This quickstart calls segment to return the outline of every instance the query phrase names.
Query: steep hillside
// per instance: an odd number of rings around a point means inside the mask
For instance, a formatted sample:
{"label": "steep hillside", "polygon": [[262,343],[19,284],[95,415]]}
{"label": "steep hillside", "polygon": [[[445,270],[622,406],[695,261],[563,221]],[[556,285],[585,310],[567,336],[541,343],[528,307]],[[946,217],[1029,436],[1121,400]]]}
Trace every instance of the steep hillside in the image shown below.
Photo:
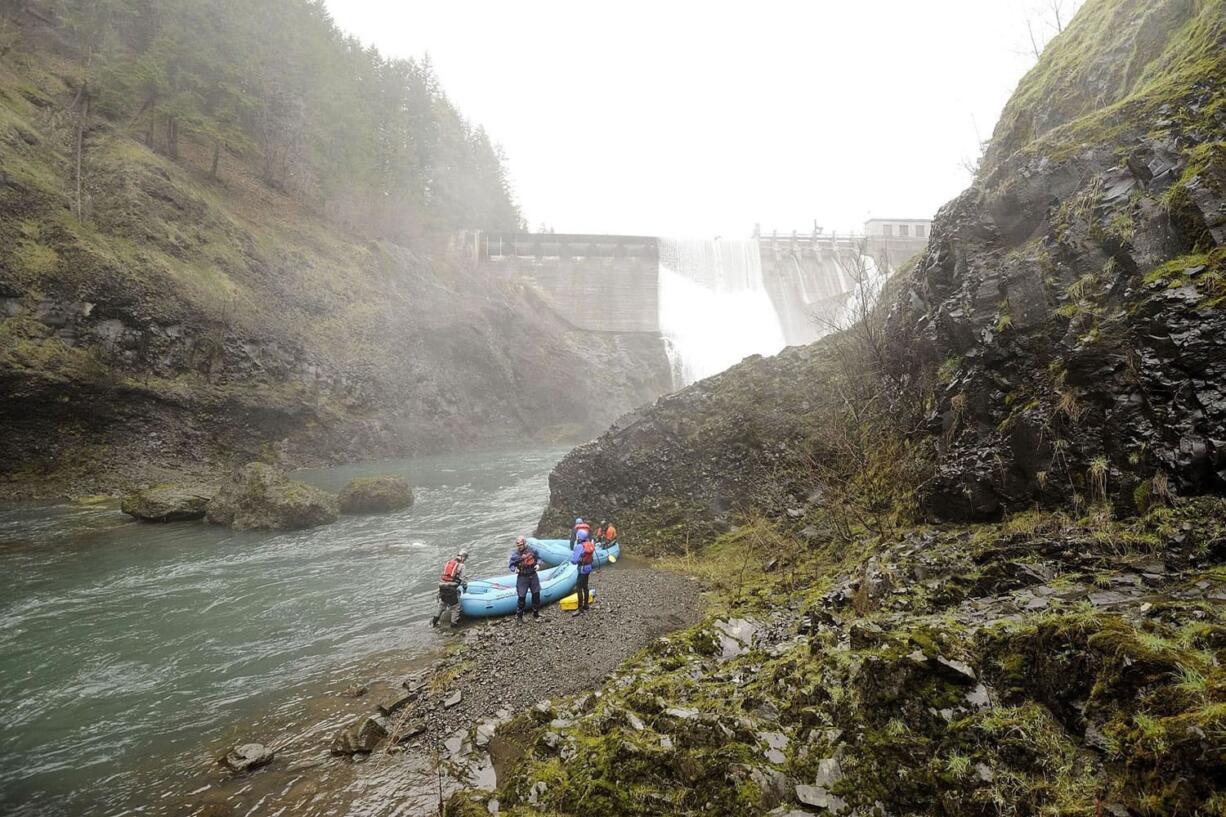
{"label": "steep hillside", "polygon": [[268,182],[259,149],[228,154],[214,174],[212,146],[181,132],[173,159],[162,141],[146,144],[144,126],[103,114],[92,114],[81,129],[81,168],[77,168],[75,101],[83,68],[77,54],[49,45],[46,21],[26,17],[25,36],[0,49],[0,391],[0,492],[15,494],[89,493],[192,471],[207,472],[256,457],[299,464],[477,446],[531,438],[574,439],[668,388],[668,366],[658,343],[567,331],[533,297],[501,280],[480,279],[443,232],[381,237],[374,221],[360,228],[329,217],[327,200]]}
{"label": "steep hillside", "polygon": [[[568,456],[555,472],[541,532],[556,531],[578,512],[614,516],[640,524],[654,546],[676,550],[747,511],[803,519],[806,507],[844,499],[849,482],[876,487],[851,505],[860,523],[911,512],[915,498],[932,518],[985,519],[1040,504],[1081,508],[1107,503],[1125,515],[1182,495],[1226,490],[1226,399],[1221,386],[1226,376],[1226,249],[1226,9],[1220,1],[1108,0],[1088,3],[1063,35],[1056,38],[1006,107],[974,186],[939,212],[926,253],[897,284],[898,296],[877,306],[871,325],[771,359],[755,359],[660,402]],[[907,466],[891,476],[890,463]]]}

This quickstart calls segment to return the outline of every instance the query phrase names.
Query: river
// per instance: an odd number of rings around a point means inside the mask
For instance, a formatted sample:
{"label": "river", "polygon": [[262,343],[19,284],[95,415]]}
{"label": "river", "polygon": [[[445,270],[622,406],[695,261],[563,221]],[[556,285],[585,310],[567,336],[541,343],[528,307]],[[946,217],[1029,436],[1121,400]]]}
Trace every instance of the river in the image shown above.
{"label": "river", "polygon": [[94,504],[6,506],[0,509],[0,686],[0,811],[13,815],[159,813],[158,800],[210,779],[213,752],[236,740],[271,740],[259,730],[309,728],[319,692],[365,679],[378,667],[401,666],[442,646],[448,637],[429,628],[440,566],[460,546],[471,548],[470,576],[502,572],[514,535],[530,532],[548,498],[547,475],[564,450],[534,449],[438,456],[302,472],[297,477],[333,491],[360,473],[401,473],[415,486],[415,506],[396,514],[348,517],[314,530],[279,533],[238,533],[202,523],[145,524],[129,520],[112,501]]}

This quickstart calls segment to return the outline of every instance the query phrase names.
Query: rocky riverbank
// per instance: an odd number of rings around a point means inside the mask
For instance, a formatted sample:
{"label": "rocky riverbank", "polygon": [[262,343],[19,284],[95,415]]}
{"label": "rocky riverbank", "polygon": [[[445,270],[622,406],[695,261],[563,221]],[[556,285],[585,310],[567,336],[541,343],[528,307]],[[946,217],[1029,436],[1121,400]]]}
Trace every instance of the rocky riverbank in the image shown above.
{"label": "rocky riverbank", "polygon": [[[552,605],[543,611],[541,621],[505,619],[469,620],[457,631],[439,630],[440,656],[404,676],[361,678],[311,706],[322,714],[315,726],[297,735],[241,735],[240,741],[260,740],[277,755],[259,768],[217,783],[217,771],[210,772],[210,791],[187,799],[183,804],[188,813],[215,816],[245,813],[256,804],[291,815],[334,814],[351,808],[369,814],[436,814],[440,785],[445,797],[470,782],[493,785],[495,760],[488,745],[499,727],[518,714],[552,712],[560,698],[607,689],[609,675],[626,660],[664,634],[696,624],[702,615],[698,583],[677,572],[623,563],[594,573],[592,585],[598,595],[589,613],[577,617]],[[509,745],[498,737],[492,750],[499,766],[507,759],[498,754]]]}

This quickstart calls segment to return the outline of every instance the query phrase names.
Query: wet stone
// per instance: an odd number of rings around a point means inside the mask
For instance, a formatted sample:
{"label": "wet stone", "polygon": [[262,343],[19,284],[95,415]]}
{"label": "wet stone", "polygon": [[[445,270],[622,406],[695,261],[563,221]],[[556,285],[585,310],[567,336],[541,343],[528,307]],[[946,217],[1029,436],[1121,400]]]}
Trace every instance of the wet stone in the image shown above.
{"label": "wet stone", "polygon": [[246,772],[267,764],[273,760],[275,753],[260,743],[248,743],[237,746],[224,755],[220,760],[221,764],[235,772]]}
{"label": "wet stone", "polygon": [[977,676],[972,668],[964,662],[938,657],[935,662],[938,668],[942,669],[945,675],[954,680],[964,682],[971,682],[975,681]]}
{"label": "wet stone", "polygon": [[380,701],[376,706],[381,715],[389,716],[413,702],[417,697],[416,693],[405,693],[407,694],[389,696]]}
{"label": "wet stone", "polygon": [[976,778],[982,783],[989,784],[994,781],[994,771],[984,763],[981,762],[976,764],[975,769]]}
{"label": "wet stone", "polygon": [[846,802],[823,787],[819,786],[801,784],[794,787],[797,800],[803,804],[825,809],[837,814],[845,810],[847,806]]}
{"label": "wet stone", "polygon": [[715,626],[720,644],[721,652],[719,659],[721,663],[736,657],[752,646],[754,637],[759,627],[755,623],[747,619],[717,620]]}
{"label": "wet stone", "polygon": [[773,807],[786,800],[788,796],[788,785],[789,781],[786,775],[776,769],[768,768],[755,768],[750,771],[750,779],[758,788],[761,793],[763,805],[768,808]]}
{"label": "wet stone", "polygon": [[337,732],[331,744],[331,753],[339,755],[353,755],[371,752],[388,733],[386,721],[382,717],[365,715],[360,717]]}
{"label": "wet stone", "polygon": [[1125,603],[1131,600],[1132,596],[1127,594],[1115,591],[1105,591],[1101,592],[1093,592],[1089,594],[1089,599],[1092,604],[1097,607],[1113,606]]}
{"label": "wet stone", "polygon": [[422,734],[426,731],[426,725],[423,719],[418,718],[408,722],[400,727],[395,736],[395,741],[402,744]]}
{"label": "wet stone", "polygon": [[488,745],[500,724],[496,721],[484,721],[478,725],[476,731],[474,739],[474,745],[479,748],[483,748]]}
{"label": "wet stone", "polygon": [[972,690],[966,694],[965,699],[968,705],[976,709],[983,709],[989,707],[991,703],[989,694],[987,689],[981,682]]}
{"label": "wet stone", "polygon": [[455,757],[464,753],[466,736],[463,730],[459,730],[447,738],[444,742],[444,748],[449,756]]}
{"label": "wet stone", "polygon": [[840,763],[837,757],[832,757],[819,760],[819,766],[815,781],[815,785],[819,787],[829,787],[843,779],[843,774]]}

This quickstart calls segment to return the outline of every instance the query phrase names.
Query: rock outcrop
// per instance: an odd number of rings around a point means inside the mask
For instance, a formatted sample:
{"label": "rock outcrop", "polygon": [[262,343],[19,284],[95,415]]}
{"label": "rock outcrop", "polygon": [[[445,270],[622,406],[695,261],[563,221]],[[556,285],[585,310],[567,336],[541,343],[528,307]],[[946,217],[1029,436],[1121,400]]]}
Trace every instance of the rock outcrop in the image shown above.
{"label": "rock outcrop", "polygon": [[340,512],[346,514],[373,513],[383,513],[410,507],[414,501],[414,493],[405,479],[394,475],[379,475],[377,476],[356,478],[347,483],[338,495]]}
{"label": "rock outcrop", "polygon": [[699,382],[624,417],[598,439],[571,451],[555,468],[550,477],[550,503],[538,525],[537,536],[563,535],[576,516],[610,519],[632,538],[639,553],[679,547],[690,540],[695,546],[729,527],[739,514],[762,508],[780,509],[801,506],[817,487],[807,443],[812,425],[820,422],[822,403],[812,391],[828,367],[821,343],[806,347],[791,347],[772,358],[754,357],[717,376]]}
{"label": "rock outcrop", "polygon": [[911,352],[893,360],[897,372],[940,372],[929,426],[939,469],[923,490],[922,502],[935,517],[988,518],[1032,504],[1113,500],[1116,507],[1141,510],[1156,494],[1217,492],[1226,489],[1226,289],[1226,108],[1226,14],[1221,3],[1129,1],[1089,5],[1079,24],[1054,41],[1006,107],[974,186],[938,213],[926,253],[907,282],[890,324],[898,346]]}
{"label": "rock outcrop", "polygon": [[122,500],[121,508],[123,512],[143,521],[158,522],[168,522],[200,519],[205,516],[207,505],[215,493],[214,489],[206,487],[163,484],[140,490],[128,495]]}
{"label": "rock outcrop", "polygon": [[250,463],[235,472],[231,480],[222,486],[207,507],[208,522],[228,526],[238,530],[288,530],[314,527],[335,521],[339,516],[339,507],[335,496],[301,482],[288,479],[284,473],[264,463]]}

